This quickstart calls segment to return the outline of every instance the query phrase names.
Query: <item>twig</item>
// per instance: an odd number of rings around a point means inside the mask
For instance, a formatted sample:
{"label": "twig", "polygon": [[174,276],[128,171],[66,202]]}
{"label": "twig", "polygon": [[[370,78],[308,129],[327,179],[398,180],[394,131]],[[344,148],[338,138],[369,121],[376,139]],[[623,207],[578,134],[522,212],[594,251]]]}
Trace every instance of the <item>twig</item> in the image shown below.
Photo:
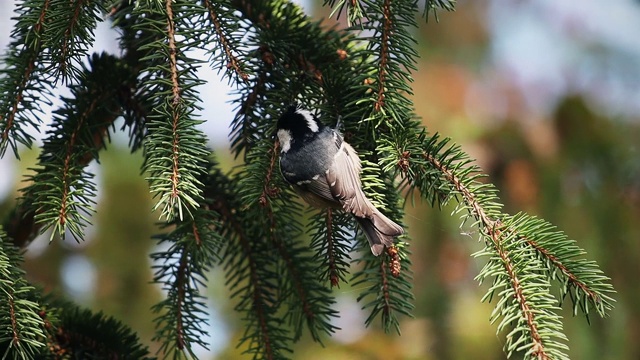
{"label": "twig", "polygon": [[187,261],[188,259],[186,247],[183,247],[180,261],[178,267],[178,271],[176,275],[175,286],[177,290],[177,303],[175,304],[176,312],[176,345],[178,349],[183,350],[185,347],[185,338],[183,320],[182,306],[185,302],[185,296],[186,292],[185,287],[187,283],[185,278],[187,277]]}
{"label": "twig", "polygon": [[172,168],[171,181],[172,185],[171,196],[173,201],[179,197],[180,192],[179,188],[180,180],[180,168],[179,159],[180,151],[178,129],[178,125],[180,121],[180,114],[177,108],[180,103],[180,84],[178,79],[177,52],[175,28],[173,10],[173,0],[166,0],[165,5],[167,13],[167,32],[169,52],[169,67],[171,76],[172,92],[172,128],[173,132],[172,151]]}
{"label": "twig", "polygon": [[385,97],[385,86],[387,71],[387,64],[389,56],[389,36],[391,33],[393,28],[390,0],[385,0],[383,7],[383,17],[384,17],[380,52],[378,70],[378,79],[377,84],[378,86],[377,99],[374,105],[374,109],[377,113],[384,107]]}
{"label": "twig", "polygon": [[83,11],[82,7],[85,0],[76,0],[73,15],[69,22],[64,32],[61,47],[61,56],[59,60],[60,73],[62,74],[64,80],[66,79],[67,63],[65,60],[67,56],[68,50],[72,45],[73,41],[73,35],[75,32],[74,28],[78,23],[78,19]]}
{"label": "twig", "polygon": [[569,269],[555,256],[546,249],[542,247],[536,242],[527,238],[523,238],[527,243],[535,249],[544,257],[550,261],[557,268],[568,278],[570,283],[573,284],[582,290],[587,296],[591,298],[594,303],[600,303],[601,299],[599,295],[588,287],[585,283],[579,280],[576,275],[569,271]]}
{"label": "twig", "polygon": [[276,197],[279,193],[279,189],[271,184],[272,179],[276,163],[276,160],[278,156],[279,142],[276,140],[273,147],[270,151],[271,155],[270,164],[266,174],[264,182],[263,191],[259,199],[260,206],[266,207],[268,204],[270,198]]}
{"label": "twig", "polygon": [[228,60],[227,65],[228,68],[232,68],[244,82],[248,82],[248,75],[244,72],[240,66],[240,62],[236,56],[232,52],[231,47],[228,40],[224,34],[220,21],[212,3],[208,0],[204,0],[204,5],[208,10],[210,18],[213,24],[218,37],[220,43]]}
{"label": "twig", "polygon": [[334,253],[333,224],[333,211],[330,207],[327,211],[326,224],[327,222],[327,234],[326,238],[327,244],[327,251],[329,271],[329,276],[330,282],[332,286],[338,286],[340,279],[338,272],[335,258]]}

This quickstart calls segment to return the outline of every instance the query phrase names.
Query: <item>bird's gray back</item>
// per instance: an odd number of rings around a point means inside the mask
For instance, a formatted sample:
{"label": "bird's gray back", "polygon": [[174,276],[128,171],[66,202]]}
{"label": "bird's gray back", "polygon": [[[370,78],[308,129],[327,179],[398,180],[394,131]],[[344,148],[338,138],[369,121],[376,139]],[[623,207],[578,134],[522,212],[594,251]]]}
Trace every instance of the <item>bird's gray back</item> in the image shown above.
{"label": "bird's gray back", "polygon": [[334,130],[326,128],[317,134],[315,139],[300,147],[297,146],[285,153],[281,154],[280,161],[281,170],[286,180],[292,184],[312,178],[317,175],[324,176],[338,149],[334,136]]}

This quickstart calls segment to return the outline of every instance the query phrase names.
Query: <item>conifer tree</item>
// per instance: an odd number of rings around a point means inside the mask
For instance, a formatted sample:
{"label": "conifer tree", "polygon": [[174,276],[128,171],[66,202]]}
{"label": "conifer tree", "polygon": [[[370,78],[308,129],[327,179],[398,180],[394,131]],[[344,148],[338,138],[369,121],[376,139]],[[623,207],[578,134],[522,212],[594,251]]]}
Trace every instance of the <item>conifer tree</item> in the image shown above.
{"label": "conifer tree", "polygon": [[[53,127],[46,133],[37,164],[12,214],[3,222],[0,241],[0,351],[9,358],[84,356],[88,358],[145,358],[151,355],[127,327],[101,314],[94,314],[47,294],[25,280],[20,251],[38,234],[51,230],[52,239],[70,234],[80,241],[93,209],[96,186],[86,166],[105,152],[112,132],[127,131],[132,151],[144,153],[143,172],[166,227],[157,238],[165,250],[153,254],[155,281],[163,287],[167,296],[149,312],[156,320],[159,357],[195,358],[194,345],[203,345],[206,276],[213,267],[221,267],[246,329],[240,341],[254,358],[277,359],[290,358],[292,345],[306,331],[318,342],[336,330],[330,321],[337,313],[331,288],[347,281],[355,284],[369,324],[379,320],[386,331],[399,331],[399,317],[413,313],[412,276],[409,256],[411,230],[378,258],[368,252],[364,237],[358,233],[357,254],[349,246],[354,223],[341,212],[313,209],[309,220],[302,223],[299,214],[306,211],[278,172],[278,145],[273,136],[276,118],[293,101],[317,110],[325,123],[332,126],[341,118],[346,139],[357,149],[363,165],[362,181],[367,194],[391,219],[403,219],[403,197],[422,198],[437,208],[455,201],[462,222],[474,226],[485,249],[473,255],[487,259],[477,281],[492,283],[484,299],[496,303],[491,319],[506,336],[504,350],[508,357],[517,352],[533,359],[566,359],[567,344],[558,308],[567,297],[575,313],[605,316],[614,304],[609,279],[575,242],[546,221],[524,214],[506,214],[494,188],[459,146],[422,126],[409,99],[417,55],[412,31],[417,27],[417,18],[429,19],[437,9],[453,10],[453,1],[326,0],[334,17],[346,17],[349,28],[327,28],[307,16],[298,6],[283,0],[102,0],[18,0],[12,39],[0,71],[0,156],[19,156],[23,148],[34,146],[29,130],[42,127],[41,105],[49,102],[55,85],[67,83],[72,93],[53,114]],[[211,66],[236,87],[230,147],[243,164],[233,173],[223,173],[197,124],[212,120],[198,118],[198,66]],[[121,55],[88,54],[97,22],[107,20],[118,30]],[[211,57],[206,61],[190,57],[193,49],[205,49]],[[304,233],[311,234],[311,245],[300,240]],[[125,126],[117,129],[113,123],[122,116]]]}

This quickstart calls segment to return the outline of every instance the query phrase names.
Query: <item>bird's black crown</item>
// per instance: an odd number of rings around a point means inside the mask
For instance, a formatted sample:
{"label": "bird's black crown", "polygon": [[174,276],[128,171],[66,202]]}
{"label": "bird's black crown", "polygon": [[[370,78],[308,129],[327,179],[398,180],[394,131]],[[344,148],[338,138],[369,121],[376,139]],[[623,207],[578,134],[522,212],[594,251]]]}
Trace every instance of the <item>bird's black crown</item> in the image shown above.
{"label": "bird's black crown", "polygon": [[316,133],[323,128],[323,126],[318,119],[317,116],[304,109],[299,105],[296,104],[289,107],[286,112],[282,114],[277,123],[277,128],[280,129],[289,130],[294,138],[299,137],[304,137],[304,136],[312,133]]}

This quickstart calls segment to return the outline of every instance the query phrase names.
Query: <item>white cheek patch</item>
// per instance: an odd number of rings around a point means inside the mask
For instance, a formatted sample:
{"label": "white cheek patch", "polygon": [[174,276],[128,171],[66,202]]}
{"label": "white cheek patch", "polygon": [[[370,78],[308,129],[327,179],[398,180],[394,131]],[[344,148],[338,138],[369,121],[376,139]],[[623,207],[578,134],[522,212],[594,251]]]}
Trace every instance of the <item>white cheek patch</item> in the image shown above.
{"label": "white cheek patch", "polygon": [[280,143],[281,148],[281,152],[286,153],[291,147],[292,136],[290,131],[282,129],[281,129],[277,131],[277,136]]}
{"label": "white cheek patch", "polygon": [[318,132],[319,128],[318,125],[313,116],[308,110],[300,109],[299,108],[296,112],[303,116],[309,128],[313,133]]}

